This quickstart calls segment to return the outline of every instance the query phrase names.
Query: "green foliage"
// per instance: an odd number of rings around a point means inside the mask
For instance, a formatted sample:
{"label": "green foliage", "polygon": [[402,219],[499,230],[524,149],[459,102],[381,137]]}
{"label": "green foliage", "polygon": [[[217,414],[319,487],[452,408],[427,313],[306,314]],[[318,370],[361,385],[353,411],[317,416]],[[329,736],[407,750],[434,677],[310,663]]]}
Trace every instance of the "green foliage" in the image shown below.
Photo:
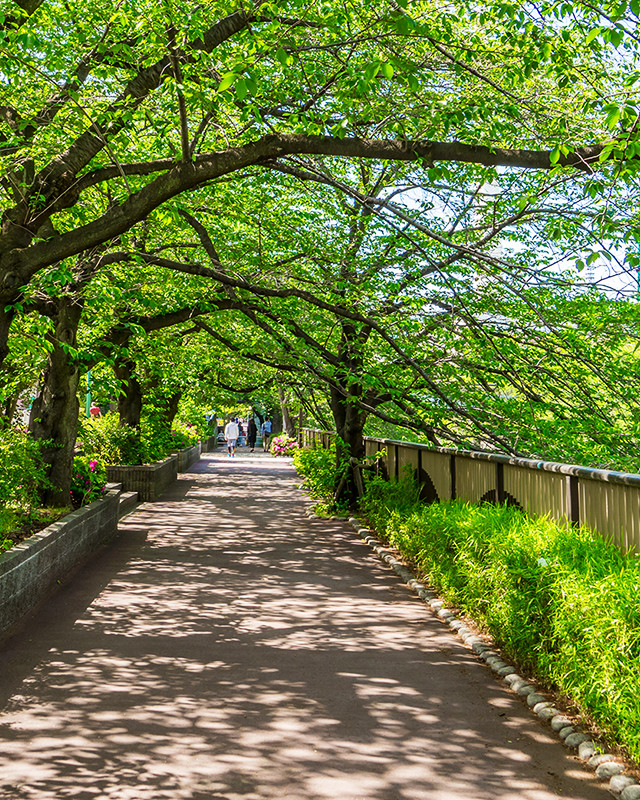
{"label": "green foliage", "polygon": [[139,435],[135,430],[129,427],[119,426],[119,418],[117,414],[111,413],[97,418],[84,418],[80,420],[79,442],[85,454],[101,461],[106,464],[130,464],[141,463],[140,459],[142,455]]}
{"label": "green foliage", "polygon": [[326,500],[332,496],[338,480],[338,471],[336,467],[336,459],[335,444],[329,448],[318,448],[312,449],[304,448],[296,450],[293,455],[293,462],[296,469],[303,478],[303,486],[313,499]]}
{"label": "green foliage", "polygon": [[406,510],[403,498],[395,509],[390,501],[395,491],[392,484],[386,493],[376,488],[366,504],[369,513],[384,498],[389,516],[381,531],[449,601],[484,626],[510,657],[574,700],[612,739],[626,746],[634,759],[640,759],[640,731],[638,727],[637,677],[640,672],[640,560],[633,554],[623,555],[616,546],[586,529],[567,527],[546,518],[533,518],[512,507],[487,505],[475,506],[456,501]]}
{"label": "green foliage", "polygon": [[86,455],[96,458],[107,464],[137,464],[148,463],[162,459],[172,452],[197,444],[199,437],[197,430],[188,423],[175,421],[172,430],[168,430],[162,416],[152,411],[142,418],[140,432],[129,426],[120,426],[118,413],[110,413],[98,418],[86,418],[81,420],[79,439]]}
{"label": "green foliage", "polygon": [[104,494],[107,477],[104,462],[84,456],[75,456],[73,463],[71,493],[73,507],[78,508],[100,498]]}
{"label": "green foliage", "polygon": [[13,511],[27,511],[39,504],[38,492],[45,484],[45,469],[40,458],[40,445],[31,439],[23,432],[10,429],[0,430],[0,508],[9,514]]}
{"label": "green foliage", "polygon": [[196,445],[200,439],[198,428],[191,423],[179,420],[175,420],[172,426],[171,433],[171,451],[182,449]]}
{"label": "green foliage", "polygon": [[410,467],[406,467],[398,481],[390,482],[377,475],[365,472],[365,495],[360,502],[360,508],[378,532],[384,535],[389,518],[392,513],[407,515],[419,507],[419,489],[413,471]]}

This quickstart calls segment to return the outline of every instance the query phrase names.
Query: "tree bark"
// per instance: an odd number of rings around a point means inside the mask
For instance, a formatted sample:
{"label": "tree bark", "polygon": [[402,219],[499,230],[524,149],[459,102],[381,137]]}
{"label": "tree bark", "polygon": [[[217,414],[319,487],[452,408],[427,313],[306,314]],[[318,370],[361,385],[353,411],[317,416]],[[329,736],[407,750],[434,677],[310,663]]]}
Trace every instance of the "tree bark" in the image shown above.
{"label": "tree bark", "polygon": [[[349,462],[351,458],[361,461],[365,455],[365,447],[363,437],[364,426],[368,415],[356,402],[364,397],[362,384],[353,378],[362,373],[362,360],[360,334],[355,325],[343,322],[341,340],[338,355],[341,366],[330,389],[330,405],[334,420],[337,434],[336,455],[337,478],[335,499],[347,501],[351,507],[357,502],[358,494],[353,468]],[[346,480],[340,480],[346,471]]]}
{"label": "tree bark", "polygon": [[183,393],[182,390],[178,390],[166,398],[160,409],[162,422],[168,431],[170,431],[177,413],[180,401]]}
{"label": "tree bark", "polygon": [[135,375],[136,365],[132,359],[118,361],[114,366],[115,375],[121,383],[121,388],[118,400],[119,426],[128,426],[136,430],[139,435],[143,399],[142,388]]}
{"label": "tree bark", "polygon": [[42,458],[47,467],[47,477],[50,485],[44,488],[41,494],[44,505],[52,507],[66,507],[70,505],[70,495],[74,450],[77,434],[79,407],[77,396],[80,374],[79,365],[67,348],[76,348],[77,331],[82,311],[82,303],[76,298],[65,296],[58,300],[56,312],[53,317],[54,329],[48,338],[52,346],[42,380],[40,391],[33,404],[28,428],[33,438],[43,443]]}
{"label": "tree bark", "polygon": [[277,387],[277,391],[280,403],[282,416],[282,424],[283,432],[288,436],[294,439],[296,434],[295,425],[288,404],[285,389],[279,385]]}
{"label": "tree bark", "polygon": [[13,319],[13,310],[9,307],[7,310],[2,303],[2,298],[0,294],[0,365],[2,365],[9,352],[8,344],[10,327]]}

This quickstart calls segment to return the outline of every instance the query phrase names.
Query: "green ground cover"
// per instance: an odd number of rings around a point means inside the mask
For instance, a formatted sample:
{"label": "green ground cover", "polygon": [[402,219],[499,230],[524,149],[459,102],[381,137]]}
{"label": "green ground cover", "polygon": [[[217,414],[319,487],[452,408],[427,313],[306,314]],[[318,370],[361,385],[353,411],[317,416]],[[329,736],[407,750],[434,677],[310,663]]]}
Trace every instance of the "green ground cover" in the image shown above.
{"label": "green ground cover", "polygon": [[[458,501],[425,505],[418,503],[416,483],[408,476],[393,484],[374,477],[370,480],[360,509],[380,537],[399,550],[420,577],[428,579],[442,597],[473,619],[522,670],[530,672],[542,683],[568,697],[603,733],[610,742],[624,747],[636,762],[640,761],[640,693],[637,686],[640,673],[640,561],[636,554],[623,554],[616,546],[585,528],[567,527],[546,518],[532,517],[515,508],[485,504],[475,506]],[[321,497],[324,488],[331,487],[335,472],[329,451],[315,450],[296,458],[296,464],[315,497]]]}

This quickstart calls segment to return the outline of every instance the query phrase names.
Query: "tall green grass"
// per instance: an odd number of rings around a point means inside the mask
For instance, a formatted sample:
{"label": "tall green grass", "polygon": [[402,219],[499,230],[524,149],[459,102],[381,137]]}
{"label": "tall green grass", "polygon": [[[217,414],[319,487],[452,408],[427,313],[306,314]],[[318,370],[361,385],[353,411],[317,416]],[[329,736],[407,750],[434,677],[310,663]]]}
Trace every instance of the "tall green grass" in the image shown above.
{"label": "tall green grass", "polygon": [[[377,478],[369,478],[361,509],[379,535],[399,550],[421,576],[428,578],[441,594],[487,630],[510,658],[545,684],[562,692],[599,726],[611,742],[625,747],[633,760],[640,763],[640,559],[634,554],[623,554],[616,546],[585,528],[565,526],[547,518],[534,518],[513,507],[467,504],[459,501],[421,505],[413,477],[408,473],[399,481],[390,483]],[[300,470],[310,470],[316,497],[333,484],[335,464],[324,450],[308,451],[295,462]]]}
{"label": "tall green grass", "polygon": [[[545,683],[556,688],[574,701],[615,742],[625,746],[633,759],[640,762],[640,562],[635,555],[623,555],[616,546],[584,528],[571,528],[546,518],[533,518],[509,506],[471,505],[457,501],[426,506],[407,504],[406,494],[399,491],[400,484],[376,485],[363,508],[385,539],[394,546],[449,600],[485,628],[506,654]],[[399,495],[402,499],[400,508],[395,503]]]}

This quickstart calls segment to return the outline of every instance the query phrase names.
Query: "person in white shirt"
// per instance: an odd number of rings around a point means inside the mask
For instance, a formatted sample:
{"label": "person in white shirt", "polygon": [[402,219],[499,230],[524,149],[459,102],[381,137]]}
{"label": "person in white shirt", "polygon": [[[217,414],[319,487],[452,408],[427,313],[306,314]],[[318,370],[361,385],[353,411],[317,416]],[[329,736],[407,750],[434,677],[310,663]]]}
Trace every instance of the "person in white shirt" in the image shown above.
{"label": "person in white shirt", "polygon": [[239,429],[236,421],[232,418],[227,424],[224,431],[224,437],[227,443],[228,455],[230,457],[235,457],[235,452],[236,444],[239,434]]}

